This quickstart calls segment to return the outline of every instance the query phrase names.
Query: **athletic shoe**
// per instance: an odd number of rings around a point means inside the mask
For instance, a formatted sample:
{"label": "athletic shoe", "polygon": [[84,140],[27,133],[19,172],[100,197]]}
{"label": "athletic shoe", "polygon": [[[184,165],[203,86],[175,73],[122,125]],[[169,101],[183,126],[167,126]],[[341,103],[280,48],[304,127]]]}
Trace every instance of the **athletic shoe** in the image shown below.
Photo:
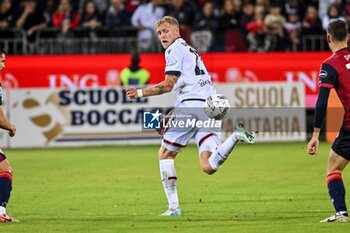
{"label": "athletic shoe", "polygon": [[11,217],[6,214],[1,214],[0,217],[0,222],[19,222],[19,221]]}
{"label": "athletic shoe", "polygon": [[177,209],[169,209],[160,215],[161,216],[180,216],[182,213],[180,208],[175,208]]}
{"label": "athletic shoe", "polygon": [[335,215],[337,214],[333,215],[328,218],[324,219],[325,220],[320,221],[321,223],[328,222],[334,222],[345,223],[349,221],[349,220],[348,216],[342,215]]}
{"label": "athletic shoe", "polygon": [[239,141],[244,142],[250,143],[250,144],[254,143],[255,137],[252,133],[247,130],[242,123],[237,123],[234,128],[233,133]]}

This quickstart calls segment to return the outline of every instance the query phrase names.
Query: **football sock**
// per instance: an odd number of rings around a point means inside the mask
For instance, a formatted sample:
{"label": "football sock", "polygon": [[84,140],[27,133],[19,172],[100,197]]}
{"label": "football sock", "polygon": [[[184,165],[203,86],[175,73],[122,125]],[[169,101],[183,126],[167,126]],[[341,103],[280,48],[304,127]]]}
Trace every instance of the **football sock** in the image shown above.
{"label": "football sock", "polygon": [[6,211],[5,207],[1,206],[0,207],[0,215],[6,214]]}
{"label": "football sock", "polygon": [[9,200],[12,188],[12,174],[9,172],[0,172],[0,206],[6,208],[7,204]]}
{"label": "football sock", "polygon": [[347,216],[347,209],[345,201],[345,188],[342,180],[342,176],[341,173],[332,173],[327,176],[327,183],[329,194],[332,200],[335,209],[337,214],[342,214]]}
{"label": "football sock", "polygon": [[224,162],[228,157],[238,141],[233,133],[229,138],[228,138],[220,145],[219,145],[209,158],[209,165],[210,165],[212,169],[217,170]]}
{"label": "football sock", "polygon": [[179,203],[176,185],[177,183],[177,178],[175,169],[174,164],[174,160],[172,159],[167,159],[163,160],[160,160],[160,172],[161,178],[166,196],[168,200],[170,210],[171,209],[175,209],[179,207]]}

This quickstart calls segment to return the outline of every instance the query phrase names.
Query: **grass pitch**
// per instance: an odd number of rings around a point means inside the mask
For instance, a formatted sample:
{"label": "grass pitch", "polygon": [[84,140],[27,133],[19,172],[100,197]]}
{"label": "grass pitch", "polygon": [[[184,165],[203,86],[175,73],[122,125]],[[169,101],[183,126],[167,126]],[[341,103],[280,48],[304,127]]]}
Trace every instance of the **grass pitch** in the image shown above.
{"label": "grass pitch", "polygon": [[[268,233],[279,232],[347,232],[349,226],[345,224],[320,224],[319,221],[333,213],[333,209],[327,193],[325,177],[326,162],[330,145],[323,143],[320,147],[320,154],[316,157],[308,156],[305,151],[306,143],[282,143],[274,144],[238,145],[219,172],[212,176],[204,175],[199,166],[196,146],[190,146],[182,151],[176,160],[176,166],[178,178],[178,189],[183,216],[166,218],[157,216],[166,210],[166,200],[159,176],[157,151],[159,146],[98,147],[54,149],[9,150],[5,151],[14,169],[14,189],[7,211],[22,222],[11,224],[0,224],[0,232],[48,233],[53,232],[138,232],[142,233],[167,232],[211,232],[264,232]],[[345,186],[349,189],[350,178],[348,172],[344,173]]]}

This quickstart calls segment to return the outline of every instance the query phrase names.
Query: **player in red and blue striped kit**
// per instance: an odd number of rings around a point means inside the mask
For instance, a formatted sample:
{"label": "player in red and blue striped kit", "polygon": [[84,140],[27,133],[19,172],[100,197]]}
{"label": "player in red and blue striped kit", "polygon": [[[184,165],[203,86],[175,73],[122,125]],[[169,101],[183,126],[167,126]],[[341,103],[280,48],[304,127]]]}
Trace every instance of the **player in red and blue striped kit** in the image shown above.
{"label": "player in red and blue striped kit", "polygon": [[[2,150],[0,148],[0,222],[16,222],[18,221],[11,217],[6,213],[6,207],[10,197],[12,188],[12,169],[9,162],[6,157]],[[0,85],[0,128],[8,131],[9,136],[13,137],[16,132],[15,126],[10,123],[7,119],[1,107],[2,103],[2,95],[1,82]],[[0,72],[5,68],[5,50],[0,49]]]}
{"label": "player in red and blue striped kit", "polygon": [[348,222],[348,215],[345,200],[345,189],[342,177],[342,173],[350,159],[350,50],[347,45],[348,37],[348,28],[346,23],[338,18],[330,22],[327,29],[327,41],[333,54],[322,63],[319,76],[319,91],[318,98],[315,109],[315,118],[313,135],[307,146],[308,153],[312,155],[317,154],[319,143],[319,137],[320,129],[325,117],[330,89],[334,88],[344,108],[345,112],[341,128],[339,133],[332,146],[329,156],[327,171],[327,184],[329,193],[335,209],[335,214],[320,222]]}

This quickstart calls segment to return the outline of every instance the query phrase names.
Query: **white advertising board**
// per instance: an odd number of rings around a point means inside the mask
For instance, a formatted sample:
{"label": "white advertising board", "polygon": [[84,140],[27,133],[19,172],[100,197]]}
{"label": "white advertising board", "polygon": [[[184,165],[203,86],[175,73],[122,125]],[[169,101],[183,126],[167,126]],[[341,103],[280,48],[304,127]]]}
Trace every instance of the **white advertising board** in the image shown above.
{"label": "white advertising board", "polygon": [[236,85],[227,85],[217,86],[218,93],[224,93],[230,101],[232,107],[229,116],[224,119],[223,124],[223,139],[232,133],[233,126],[237,122],[242,122],[249,130],[257,132],[256,138],[256,142],[286,141],[302,141],[306,140],[306,121],[304,85],[301,83],[248,83]]}
{"label": "white advertising board", "polygon": [[[81,89],[75,90],[63,89],[59,90],[45,89],[16,89],[10,91],[9,100],[10,121],[17,127],[17,134],[15,138],[11,138],[9,145],[15,147],[78,146],[93,145],[136,144],[150,144],[159,143],[161,138],[154,130],[143,130],[143,110],[160,109],[164,112],[168,111],[172,108],[175,97],[172,93],[148,98],[141,98],[136,101],[129,101],[122,89],[116,88],[106,89]],[[253,84],[233,84],[217,85],[218,92],[227,96],[231,103],[232,107],[230,114],[223,122],[223,137],[231,133],[234,123],[238,121],[244,122],[247,128],[258,132],[257,141],[276,141],[305,140],[306,135],[304,99],[304,88],[302,84],[294,83],[262,83]]]}

